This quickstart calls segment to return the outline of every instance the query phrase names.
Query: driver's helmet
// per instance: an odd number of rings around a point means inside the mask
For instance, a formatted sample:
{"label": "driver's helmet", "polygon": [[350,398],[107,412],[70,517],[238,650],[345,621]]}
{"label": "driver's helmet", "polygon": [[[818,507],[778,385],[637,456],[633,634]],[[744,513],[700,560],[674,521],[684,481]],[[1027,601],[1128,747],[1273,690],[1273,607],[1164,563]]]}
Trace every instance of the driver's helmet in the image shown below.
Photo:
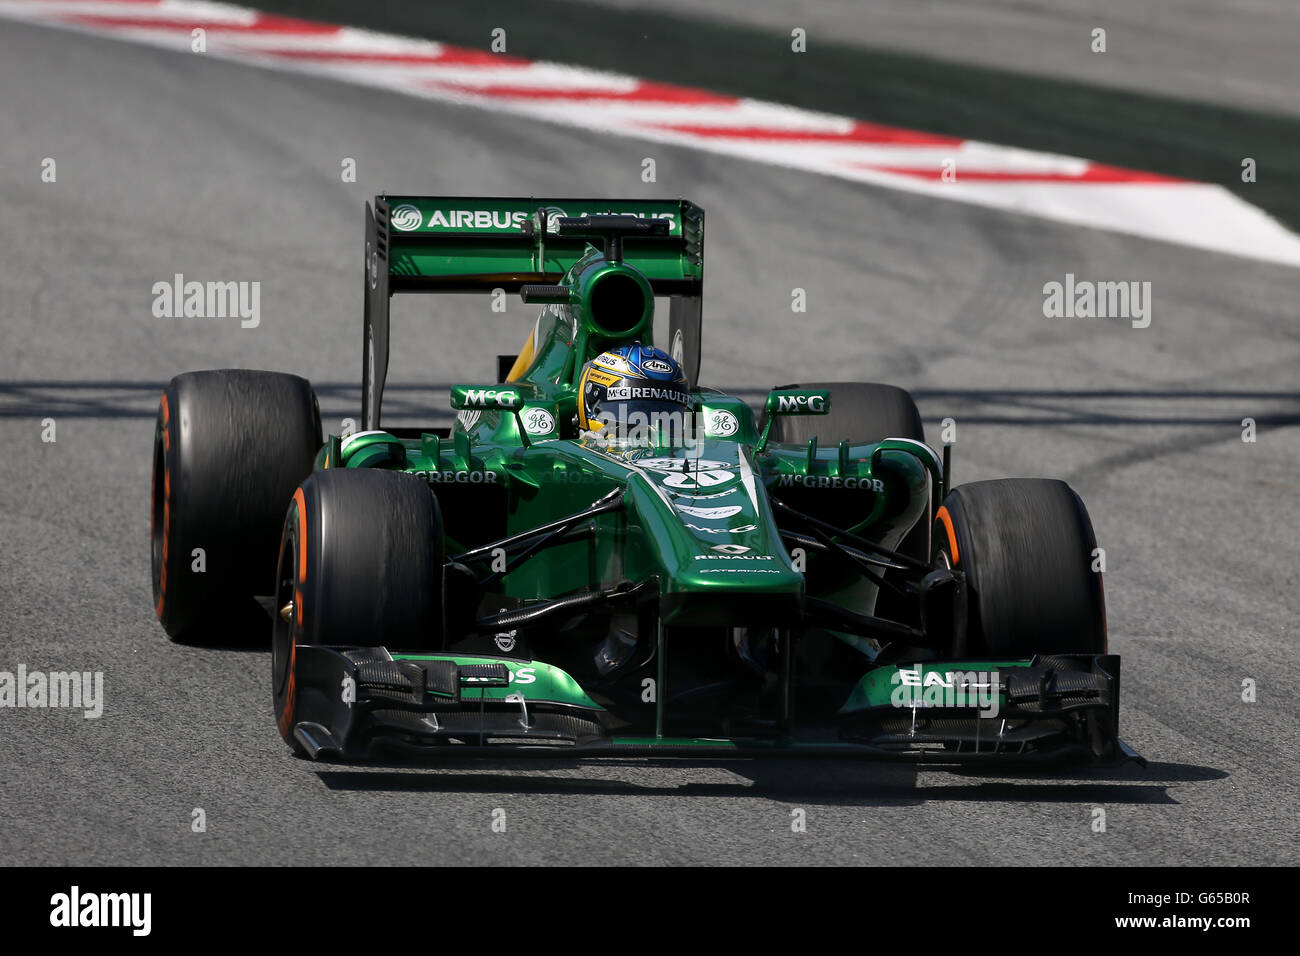
{"label": "driver's helmet", "polygon": [[595,440],[620,443],[662,443],[671,437],[685,434],[690,408],[690,393],[686,378],[678,362],[667,353],[655,347],[637,343],[605,351],[585,364],[579,380],[580,398],[577,421],[581,431]]}

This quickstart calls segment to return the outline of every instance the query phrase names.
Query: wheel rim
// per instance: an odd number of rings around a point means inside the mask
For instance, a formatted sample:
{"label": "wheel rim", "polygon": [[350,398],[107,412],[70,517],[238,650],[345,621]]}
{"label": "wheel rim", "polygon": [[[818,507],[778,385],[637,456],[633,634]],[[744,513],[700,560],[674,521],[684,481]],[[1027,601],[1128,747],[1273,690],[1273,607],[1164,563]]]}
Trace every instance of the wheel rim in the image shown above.
{"label": "wheel rim", "polygon": [[273,613],[272,656],[273,688],[277,704],[283,701],[293,656],[290,652],[297,638],[296,614],[291,614],[289,620],[285,620],[280,610],[295,600],[295,585],[293,557],[296,552],[296,543],[292,534],[285,538],[278,570]]}

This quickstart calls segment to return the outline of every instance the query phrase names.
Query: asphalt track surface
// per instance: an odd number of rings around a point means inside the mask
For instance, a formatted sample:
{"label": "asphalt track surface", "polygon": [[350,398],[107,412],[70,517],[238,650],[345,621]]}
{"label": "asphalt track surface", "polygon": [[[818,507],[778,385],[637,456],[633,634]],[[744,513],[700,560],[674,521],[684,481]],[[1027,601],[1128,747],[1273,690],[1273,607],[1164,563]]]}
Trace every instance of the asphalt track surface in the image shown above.
{"label": "asphalt track surface", "polygon": [[[643,142],[574,138],[572,131],[353,87],[7,22],[1,23],[0,248],[0,669],[103,670],[107,700],[100,720],[68,711],[0,710],[0,860],[11,863],[485,863],[1266,864],[1295,863],[1297,783],[1295,522],[1300,513],[1298,271],[655,145],[659,183],[640,183]],[[934,437],[944,416],[958,420],[954,470],[958,482],[1012,474],[1066,478],[1087,501],[1106,555],[1111,648],[1124,656],[1123,736],[1151,761],[1150,767],[1003,776],[837,761],[736,763],[483,761],[434,767],[324,767],[291,758],[273,728],[266,650],[180,646],[168,641],[152,616],[147,553],[149,466],[154,408],[164,382],[182,369],[239,366],[292,370],[316,381],[327,421],[359,413],[361,203],[383,189],[436,194],[686,195],[708,209],[705,381],[756,390],[800,378],[887,380],[913,389]],[[394,313],[393,412],[419,422],[431,383],[492,376],[496,352],[513,351],[531,319],[521,304],[495,315],[481,299],[402,303]],[[1155,303],[1149,329],[1106,320],[1044,318],[1042,285],[1065,277],[1150,280]],[[151,286],[174,275],[262,282],[261,324],[153,318]],[[359,183],[339,182],[342,157],[358,160]],[[807,289],[808,312],[790,312],[793,287]],[[57,159],[57,183],[41,182],[40,160]],[[1258,421],[1258,441],[1242,442],[1242,418]],[[58,441],[43,444],[41,419],[53,417]],[[205,810],[206,833],[190,832],[193,809]],[[806,811],[807,832],[790,831],[794,809]],[[1257,681],[1257,702],[1241,701],[1245,678]],[[494,809],[506,810],[507,832],[492,831]],[[1094,832],[1095,809],[1106,810],[1106,832]]]}
{"label": "asphalt track surface", "polygon": [[[755,98],[901,127],[1065,155],[1221,185],[1300,230],[1300,60],[1294,56],[1292,38],[1300,34],[1300,14],[1288,0],[1252,0],[1224,5],[1207,0],[1134,4],[1119,0],[817,0],[701,0],[447,0],[366,0],[262,0],[268,10],[309,18],[335,20],[386,32],[421,36],[476,49],[486,47],[494,30],[505,29],[508,53]],[[806,53],[792,53],[789,23],[795,7],[809,37]],[[1108,26],[1108,52],[1093,55],[1085,41],[1094,21]],[[1259,171],[1254,183],[1241,180],[1243,157],[1255,159]]]}
{"label": "asphalt track surface", "polygon": [[[1295,38],[1300,27],[1300,11],[1288,0],[1163,0],[1138,4],[1128,0],[865,0],[745,0],[586,0],[620,12],[669,13],[706,18],[787,35],[802,26],[810,44],[833,43],[915,54],[929,59],[1016,71],[1027,77],[1065,78],[1093,85],[1295,115],[1300,112],[1300,64],[1295,55]],[[1092,30],[1106,29],[1105,55],[1092,51]]]}

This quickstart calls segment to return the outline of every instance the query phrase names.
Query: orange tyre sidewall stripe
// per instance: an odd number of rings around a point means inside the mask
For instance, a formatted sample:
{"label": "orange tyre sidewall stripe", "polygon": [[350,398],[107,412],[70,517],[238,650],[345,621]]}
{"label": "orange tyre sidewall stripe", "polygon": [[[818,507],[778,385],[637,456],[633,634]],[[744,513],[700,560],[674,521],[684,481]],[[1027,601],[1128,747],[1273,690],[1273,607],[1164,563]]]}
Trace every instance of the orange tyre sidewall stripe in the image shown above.
{"label": "orange tyre sidewall stripe", "polygon": [[155,608],[156,616],[161,620],[164,612],[167,580],[167,561],[169,553],[171,488],[170,479],[170,470],[167,460],[167,454],[170,450],[170,423],[169,404],[165,391],[161,399],[161,409],[163,424],[164,460],[164,480],[163,535],[162,556],[159,583],[159,595]]}
{"label": "orange tyre sidewall stripe", "polygon": [[296,689],[296,641],[291,636],[290,660],[288,666],[288,676],[286,688],[284,705],[279,720],[279,728],[282,736],[288,739],[292,728]]}
{"label": "orange tyre sidewall stripe", "polygon": [[279,729],[283,737],[288,740],[292,728],[296,689],[296,642],[291,636],[290,660],[288,666],[288,676],[284,704],[279,721]]}
{"label": "orange tyre sidewall stripe", "polygon": [[955,532],[951,517],[945,505],[941,506],[936,513],[936,517],[944,526],[946,530],[951,554],[954,565],[959,562],[959,556]]}
{"label": "orange tyre sidewall stripe", "polygon": [[[307,536],[305,499],[301,487],[296,490],[292,499],[296,514],[296,530],[298,549],[297,586],[294,592],[294,600],[296,623],[297,628],[301,629],[303,621],[303,587],[305,583],[307,567]],[[288,666],[288,675],[283,708],[279,720],[279,728],[283,737],[288,740],[292,729],[296,687],[296,633],[290,633],[290,660]]]}

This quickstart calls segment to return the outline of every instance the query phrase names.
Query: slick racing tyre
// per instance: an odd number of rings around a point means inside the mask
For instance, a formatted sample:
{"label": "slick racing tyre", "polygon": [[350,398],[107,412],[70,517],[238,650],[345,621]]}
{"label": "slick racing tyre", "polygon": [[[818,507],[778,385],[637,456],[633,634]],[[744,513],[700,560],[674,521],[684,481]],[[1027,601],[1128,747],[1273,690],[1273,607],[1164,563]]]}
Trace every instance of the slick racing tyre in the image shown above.
{"label": "slick racing tyre", "polygon": [[292,495],[284,523],[278,565],[272,640],[272,679],[275,710],[283,738],[297,751],[301,749],[292,736],[295,697],[299,690],[295,674],[295,651],[300,645],[400,646],[407,649],[440,649],[444,640],[442,520],[435,495],[423,480],[403,473],[366,469],[337,468],[315,471]]}
{"label": "slick racing tyre", "polygon": [[1083,502],[1067,484],[1058,480],[1017,478],[975,482],[953,489],[937,513],[933,532],[935,565],[965,571],[966,591],[956,610],[952,656],[1027,658],[1037,654],[1106,652],[1107,638],[1101,573],[1092,571],[1095,535]]}
{"label": "slick racing tyre", "polygon": [[175,639],[235,617],[250,606],[252,596],[272,593],[276,549],[285,506],[297,485],[310,473],[321,442],[319,411],[311,386],[305,379],[288,374],[243,370],[213,370],[184,373],[170,380],[160,401],[154,440],[151,524],[151,570],[155,611],[167,634]]}

